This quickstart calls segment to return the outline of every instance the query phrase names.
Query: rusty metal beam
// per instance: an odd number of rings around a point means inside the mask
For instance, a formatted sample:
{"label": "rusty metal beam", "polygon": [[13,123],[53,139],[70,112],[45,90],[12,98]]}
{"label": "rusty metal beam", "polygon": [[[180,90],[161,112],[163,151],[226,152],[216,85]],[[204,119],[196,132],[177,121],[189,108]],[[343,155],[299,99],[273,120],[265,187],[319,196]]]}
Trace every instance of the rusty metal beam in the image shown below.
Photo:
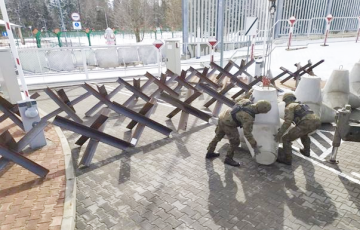
{"label": "rusty metal beam", "polygon": [[[197,90],[198,91],[194,91],[194,93],[184,101],[184,103],[189,104],[190,104],[201,95],[203,94]],[[180,112],[181,112],[181,109],[177,108],[172,111],[172,112],[167,115],[168,118],[172,118],[173,117]]]}
{"label": "rusty metal beam", "polygon": [[37,99],[39,96],[40,98],[40,94],[37,92],[33,93],[30,97],[30,99]]}
{"label": "rusty metal beam", "polygon": [[67,105],[76,113],[76,112],[73,106],[69,106],[70,101],[68,97],[63,89],[59,89],[61,90],[56,91],[57,94],[62,101]]}
{"label": "rusty metal beam", "polygon": [[245,90],[248,91],[252,88],[251,87],[244,83],[240,81],[237,77],[237,76],[241,74],[243,70],[240,70],[234,75],[225,70],[215,63],[213,62],[210,63],[210,64],[213,68],[217,69],[220,73],[222,73],[230,78],[230,80],[236,84],[236,85]]}
{"label": "rusty metal beam", "polygon": [[159,87],[159,89],[163,90],[169,94],[175,97],[179,97],[179,94],[174,91],[168,86],[167,85],[156,78],[148,72],[146,72],[145,76],[150,79],[152,79],[155,84]]}
{"label": "rusty metal beam", "polygon": [[[90,128],[98,130],[101,126],[104,126],[104,123],[108,120],[110,111],[108,108],[104,108],[101,113],[96,119],[90,126]],[[83,135],[74,143],[77,145],[81,146],[90,138],[88,137]]]}
{"label": "rusty metal beam", "polygon": [[140,97],[141,98],[145,101],[148,102],[150,101],[150,97],[146,95],[137,88],[131,85],[127,82],[121,78],[118,78],[117,81],[119,84],[124,85],[124,87],[136,95],[136,97]]}
{"label": "rusty metal beam", "polygon": [[182,110],[187,113],[191,114],[207,122],[208,122],[211,117],[212,116],[199,110],[184,102],[183,102],[176,98],[172,97],[172,96],[165,93],[161,93],[160,96],[160,98],[169,103]]}
{"label": "rusty metal beam", "polygon": [[[91,108],[85,113],[85,116],[89,117],[90,116],[98,110],[98,109],[104,104],[100,101]],[[125,86],[120,85],[118,86],[110,93],[105,97],[110,100],[113,97]]]}
{"label": "rusty metal beam", "polygon": [[112,102],[106,98],[102,97],[98,92],[89,85],[86,82],[83,86],[86,90],[105,104],[111,109],[115,111],[116,113],[121,114],[147,126],[150,128],[155,130],[167,136],[169,136],[172,131],[171,129],[142,115],[135,112],[127,108],[126,107],[115,102]]}
{"label": "rusty metal beam", "polygon": [[11,111],[7,108],[5,107],[1,104],[0,105],[0,109],[4,114],[5,116],[9,118],[17,125],[23,130],[24,130],[24,127],[22,121]]}
{"label": "rusty metal beam", "polygon": [[[230,83],[224,87],[219,93],[219,94],[224,95],[234,87],[235,85],[234,83]],[[211,106],[212,104],[216,102],[217,99],[213,98],[211,99],[203,105],[203,106],[207,108]]]}
{"label": "rusty metal beam", "polygon": [[46,176],[49,172],[49,170],[21,155],[20,154],[7,149],[5,146],[1,145],[0,146],[0,155],[17,164],[28,170],[42,178]]}
{"label": "rusty metal beam", "polygon": [[[134,99],[135,100],[137,96],[134,94],[128,98],[123,104],[123,106],[128,107],[134,104],[135,104],[135,103]],[[150,79],[148,80],[141,86],[140,91],[143,91],[152,84],[153,80],[154,79]]]}
{"label": "rusty metal beam", "polygon": [[[142,91],[141,90],[140,78],[137,79],[133,78],[133,85],[138,91]],[[140,97],[136,96],[136,100],[137,99]]]}
{"label": "rusty metal beam", "polygon": [[[261,81],[262,81],[262,76],[258,76],[260,77],[255,77],[255,80],[250,83],[249,85],[251,88]],[[232,96],[233,99],[237,98],[237,97],[246,92],[243,88],[242,90],[241,90]]]}
{"label": "rusty metal beam", "polygon": [[56,116],[53,122],[53,124],[76,133],[80,134],[107,144],[117,148],[125,150],[129,147],[131,147],[131,144],[125,141],[112,136],[81,124],[75,122],[59,116]]}
{"label": "rusty metal beam", "polygon": [[56,95],[50,88],[46,88],[44,91],[61,109],[65,112],[75,121],[79,123],[81,123],[83,122],[81,118],[75,114],[75,112],[66,104],[57,96]]}
{"label": "rusty metal beam", "polygon": [[[149,102],[147,102],[140,110],[139,112],[140,114],[145,116],[148,112],[154,105],[153,103]],[[139,123],[137,121],[133,120],[127,125],[128,126],[125,128],[132,129]]]}
{"label": "rusty metal beam", "polygon": [[[14,138],[12,136],[8,130],[5,130],[0,136],[0,145],[2,145],[6,147],[10,150],[14,150],[16,147],[16,142]],[[1,157],[0,160],[0,171],[6,167],[6,165],[11,161],[4,157]]]}
{"label": "rusty metal beam", "polygon": [[13,149],[17,152],[18,152],[22,151],[27,145],[29,145],[32,140],[37,137],[38,134],[42,132],[47,125],[47,120],[42,119],[40,122],[39,122],[28,132],[18,141],[15,149]]}
{"label": "rusty metal beam", "polygon": [[207,68],[204,69],[203,73],[201,73],[192,67],[190,67],[189,70],[194,73],[195,73],[196,76],[200,79],[199,82],[204,82],[208,84],[212,87],[216,89],[220,88],[220,86],[214,82],[212,81],[208,78],[207,77],[207,73],[209,69]]}
{"label": "rusty metal beam", "polygon": [[216,100],[221,102],[225,104],[230,107],[233,107],[235,104],[236,103],[224,96],[225,95],[220,94],[214,90],[207,86],[203,84],[199,84],[198,87],[203,90],[203,91],[211,96],[216,99]]}
{"label": "rusty metal beam", "polygon": [[285,68],[283,67],[281,67],[279,68],[285,72],[291,76],[289,76],[287,77],[280,82],[282,84],[289,80],[289,79],[293,78],[295,79],[299,74],[301,72],[310,66],[312,65],[309,63],[307,64],[306,65],[302,67],[298,70],[293,73]]}

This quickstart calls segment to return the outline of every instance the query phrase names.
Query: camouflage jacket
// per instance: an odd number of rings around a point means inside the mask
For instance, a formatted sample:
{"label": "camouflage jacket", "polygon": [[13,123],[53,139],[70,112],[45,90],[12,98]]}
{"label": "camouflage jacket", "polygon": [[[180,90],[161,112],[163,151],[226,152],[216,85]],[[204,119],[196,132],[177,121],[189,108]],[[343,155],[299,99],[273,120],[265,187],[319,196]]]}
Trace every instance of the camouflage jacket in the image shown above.
{"label": "camouflage jacket", "polygon": [[[241,122],[243,129],[244,135],[252,147],[256,147],[257,143],[252,134],[253,126],[253,125],[255,118],[251,116],[248,112],[243,111],[239,111],[236,115],[236,119]],[[229,109],[220,114],[219,118],[224,125],[231,127],[238,127],[238,125],[236,121],[232,118],[231,113],[232,109]],[[255,105],[250,103],[249,105],[244,106],[244,108],[247,108],[251,110],[256,114],[257,114],[256,106]],[[247,104],[251,101],[247,99],[244,99],[240,101],[237,103],[241,105],[246,104]]]}
{"label": "camouflage jacket", "polygon": [[289,104],[288,104],[285,109],[284,123],[283,124],[280,128],[279,131],[280,136],[282,136],[291,125],[293,123],[298,124],[303,120],[312,120],[319,119],[317,115],[313,113],[312,114],[308,114],[302,117],[299,117],[295,115],[300,113],[298,112],[301,110],[302,110],[300,102],[294,102]]}

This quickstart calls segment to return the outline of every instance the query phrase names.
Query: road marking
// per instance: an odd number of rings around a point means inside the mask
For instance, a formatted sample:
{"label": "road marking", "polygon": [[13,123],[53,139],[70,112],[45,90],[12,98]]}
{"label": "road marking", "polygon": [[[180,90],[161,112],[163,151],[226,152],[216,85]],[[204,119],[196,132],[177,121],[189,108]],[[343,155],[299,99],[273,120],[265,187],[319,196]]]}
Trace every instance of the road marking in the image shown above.
{"label": "road marking", "polygon": [[360,178],[360,174],[355,172],[351,172],[352,175],[356,177]]}
{"label": "road marking", "polygon": [[[310,156],[320,161],[324,162],[325,160],[322,158],[321,158],[315,153],[311,150],[310,151]],[[297,138],[296,142],[301,146],[303,146],[299,138],[298,140]]]}
{"label": "road marking", "polygon": [[325,135],[320,131],[318,130],[315,132],[329,144],[332,145],[332,140],[331,140]]}
{"label": "road marking", "polygon": [[[315,165],[316,165],[333,173],[337,175],[353,182],[359,185],[360,185],[360,180],[354,178],[348,175],[330,167],[323,164],[317,161],[310,158],[306,157],[301,154],[297,152],[295,152],[300,150],[299,149],[295,147],[292,148],[296,150],[296,151],[293,151],[293,154],[305,160],[309,161]],[[354,175],[353,172],[352,174]]]}
{"label": "road marking", "polygon": [[323,152],[327,151],[327,149],[314,138],[311,136],[309,136],[313,144],[314,144]]}

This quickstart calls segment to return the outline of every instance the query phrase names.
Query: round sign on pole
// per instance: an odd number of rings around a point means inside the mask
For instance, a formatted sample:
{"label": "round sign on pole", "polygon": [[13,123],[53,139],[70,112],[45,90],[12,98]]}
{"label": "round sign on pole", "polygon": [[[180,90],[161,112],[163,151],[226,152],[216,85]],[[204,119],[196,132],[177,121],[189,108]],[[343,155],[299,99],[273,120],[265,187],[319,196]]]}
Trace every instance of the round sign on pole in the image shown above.
{"label": "round sign on pole", "polygon": [[160,40],[155,40],[153,44],[156,48],[160,50],[160,49],[164,43]]}
{"label": "round sign on pole", "polygon": [[71,17],[73,21],[79,21],[80,19],[80,14],[75,12],[71,14]]}
{"label": "round sign on pole", "polygon": [[296,18],[293,16],[289,18],[288,22],[292,28],[293,25],[294,27],[295,21],[296,23]]}

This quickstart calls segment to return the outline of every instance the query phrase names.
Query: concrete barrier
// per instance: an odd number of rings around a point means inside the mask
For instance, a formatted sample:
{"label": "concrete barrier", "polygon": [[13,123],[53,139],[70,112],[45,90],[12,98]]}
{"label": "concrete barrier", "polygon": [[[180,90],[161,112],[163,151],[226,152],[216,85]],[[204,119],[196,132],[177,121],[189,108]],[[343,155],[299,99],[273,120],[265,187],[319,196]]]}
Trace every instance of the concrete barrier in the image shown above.
{"label": "concrete barrier", "polygon": [[350,71],[346,70],[338,69],[340,70],[335,70],[333,71],[331,76],[330,77],[327,81],[323,91],[323,103],[331,108],[341,108],[350,102],[349,101],[350,91],[349,72]]}
{"label": "concrete barrier", "polygon": [[260,154],[255,156],[254,151],[250,145],[245,138],[245,141],[250,152],[255,159],[257,163],[264,165],[268,165],[272,164],[276,161],[277,157],[278,144],[274,140],[274,135],[276,134],[280,124],[279,112],[277,98],[277,92],[275,88],[271,88],[254,86],[253,88],[254,90],[253,94],[254,98],[254,102],[261,100],[266,100],[270,102],[272,106],[272,109],[268,113],[264,114],[257,114],[255,120],[253,130],[253,134],[259,146],[263,146],[260,149]]}

